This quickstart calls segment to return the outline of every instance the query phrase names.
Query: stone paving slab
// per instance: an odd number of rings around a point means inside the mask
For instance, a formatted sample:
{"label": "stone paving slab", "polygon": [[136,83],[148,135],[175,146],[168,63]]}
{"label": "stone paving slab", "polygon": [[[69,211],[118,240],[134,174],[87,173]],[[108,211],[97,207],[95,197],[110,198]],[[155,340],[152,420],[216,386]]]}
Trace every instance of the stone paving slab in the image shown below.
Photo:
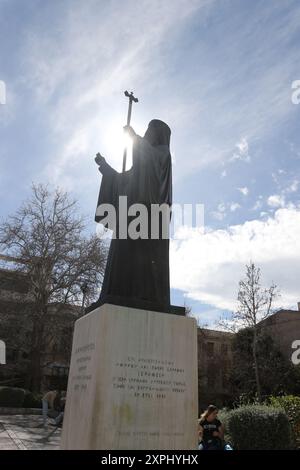
{"label": "stone paving slab", "polygon": [[18,450],[18,448],[16,444],[15,444],[13,440],[7,432],[5,428],[1,422],[0,423],[0,451],[3,450]]}
{"label": "stone paving slab", "polygon": [[0,415],[0,450],[58,450],[60,445],[61,429],[50,425],[49,424],[54,421],[48,420],[48,425],[44,430],[42,418],[41,416],[24,415]]}

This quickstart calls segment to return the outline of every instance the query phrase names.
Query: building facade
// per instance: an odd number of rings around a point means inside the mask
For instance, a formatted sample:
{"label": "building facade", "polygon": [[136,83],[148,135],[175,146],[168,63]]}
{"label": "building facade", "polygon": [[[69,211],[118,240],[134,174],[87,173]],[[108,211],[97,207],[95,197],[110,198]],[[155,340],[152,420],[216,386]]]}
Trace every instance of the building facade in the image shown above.
{"label": "building facade", "polygon": [[291,360],[294,350],[292,347],[293,343],[300,340],[300,303],[298,303],[298,310],[291,310],[281,309],[260,323],[261,332],[265,332],[272,337],[283,355],[286,359]]}
{"label": "building facade", "polygon": [[231,394],[229,378],[232,367],[232,344],[233,334],[231,333],[203,328],[198,328],[198,375],[199,407],[200,410],[212,403],[221,406],[231,401]]}
{"label": "building facade", "polygon": [[[5,269],[0,269],[0,338],[6,345],[6,362],[0,366],[0,385],[8,385],[26,387],[27,373],[30,361],[32,334],[32,313],[34,306],[26,274],[15,270]],[[41,355],[42,388],[45,390],[53,388],[66,389],[69,367],[74,324],[81,312],[81,307],[59,304],[49,304],[47,310],[47,330],[45,335],[44,348]]]}

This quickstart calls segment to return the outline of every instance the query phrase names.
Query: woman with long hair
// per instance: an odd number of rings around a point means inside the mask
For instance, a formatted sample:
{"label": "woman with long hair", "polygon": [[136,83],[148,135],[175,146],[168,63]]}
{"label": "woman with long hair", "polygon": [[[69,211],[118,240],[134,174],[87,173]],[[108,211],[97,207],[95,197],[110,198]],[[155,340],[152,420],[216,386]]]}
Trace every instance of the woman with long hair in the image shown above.
{"label": "woman with long hair", "polygon": [[223,450],[224,430],[223,425],[219,419],[217,419],[218,412],[218,408],[213,405],[209,405],[205,412],[201,416],[199,420],[199,449],[204,450]]}

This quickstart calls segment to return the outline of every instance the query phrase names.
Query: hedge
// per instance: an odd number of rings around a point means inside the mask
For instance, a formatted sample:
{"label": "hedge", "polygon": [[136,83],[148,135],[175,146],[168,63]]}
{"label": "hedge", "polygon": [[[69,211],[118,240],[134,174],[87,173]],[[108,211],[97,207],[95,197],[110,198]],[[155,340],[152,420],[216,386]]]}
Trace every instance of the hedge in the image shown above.
{"label": "hedge", "polygon": [[29,391],[26,391],[25,394],[23,405],[24,408],[42,408],[42,404],[41,399],[42,401],[42,395],[37,393],[33,393]]}
{"label": "hedge", "polygon": [[0,387],[0,407],[23,408],[41,408],[42,406],[41,402],[42,396],[41,394],[35,394],[27,390],[20,388],[12,387],[8,387],[2,386],[4,387]]}
{"label": "hedge", "polygon": [[271,396],[268,401],[272,407],[278,407],[283,409],[287,415],[290,422],[293,434],[294,442],[294,447],[300,448],[300,397],[291,395],[276,397]]}
{"label": "hedge", "polygon": [[18,408],[23,406],[23,404],[25,396],[25,390],[20,388],[8,387],[0,387],[0,407],[13,407]]}
{"label": "hedge", "polygon": [[282,408],[262,405],[246,405],[228,412],[224,412],[220,413],[220,419],[223,423],[225,427],[225,440],[230,442],[235,450],[284,450],[292,448],[292,435],[290,423],[286,414]]}

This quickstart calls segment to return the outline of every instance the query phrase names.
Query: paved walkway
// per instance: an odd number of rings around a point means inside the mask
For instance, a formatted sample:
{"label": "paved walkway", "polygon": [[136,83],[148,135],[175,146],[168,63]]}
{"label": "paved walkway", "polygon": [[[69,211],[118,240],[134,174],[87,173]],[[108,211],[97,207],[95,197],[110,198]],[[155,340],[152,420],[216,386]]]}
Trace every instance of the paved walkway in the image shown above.
{"label": "paved walkway", "polygon": [[58,450],[60,443],[61,428],[50,426],[49,423],[54,421],[48,420],[48,427],[43,429],[42,416],[22,415],[0,415],[0,450]]}

